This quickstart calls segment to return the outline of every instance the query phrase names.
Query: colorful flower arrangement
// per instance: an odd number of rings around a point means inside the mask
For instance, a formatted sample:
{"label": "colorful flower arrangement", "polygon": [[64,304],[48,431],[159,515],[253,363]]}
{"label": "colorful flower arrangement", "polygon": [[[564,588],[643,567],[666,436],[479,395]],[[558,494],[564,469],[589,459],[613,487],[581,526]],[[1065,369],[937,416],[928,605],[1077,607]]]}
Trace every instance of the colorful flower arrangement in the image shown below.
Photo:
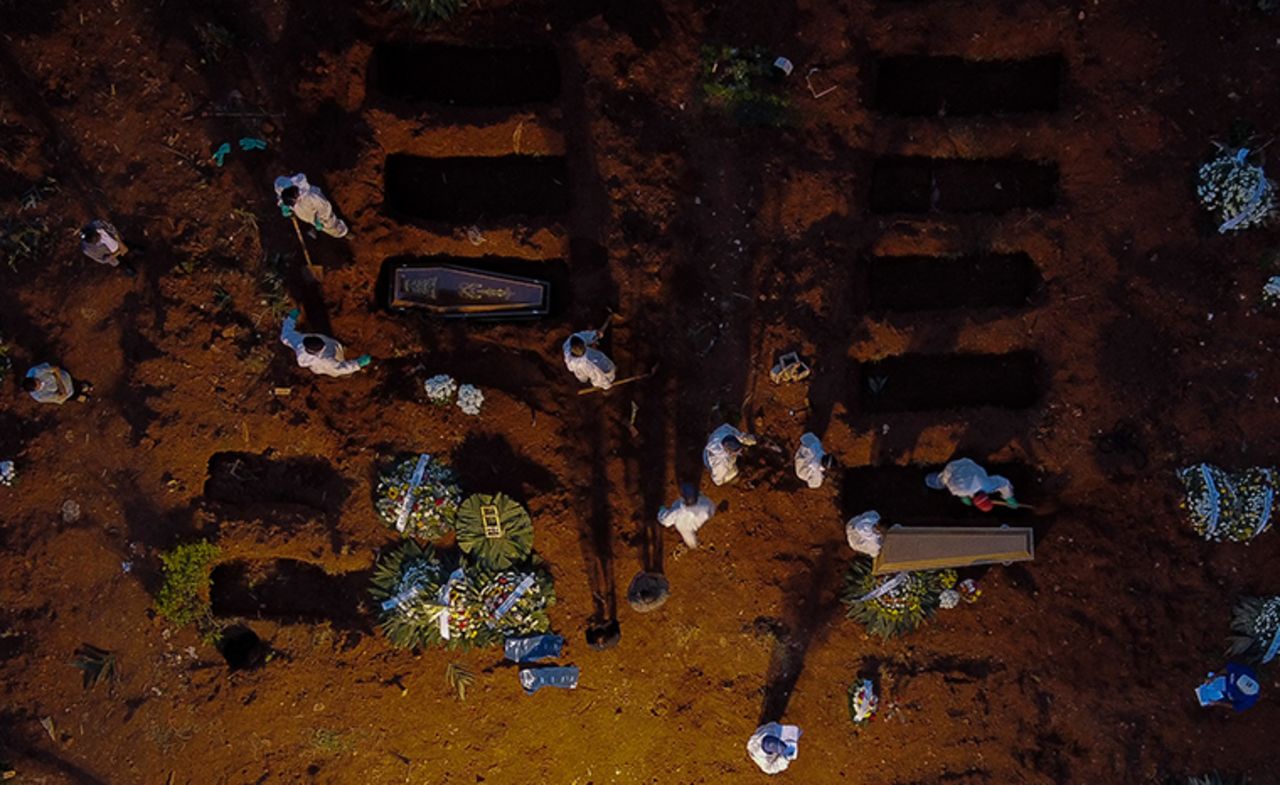
{"label": "colorful flower arrangement", "polygon": [[1236,231],[1265,224],[1276,209],[1276,185],[1266,177],[1262,167],[1248,162],[1251,151],[1247,147],[1232,151],[1221,147],[1217,156],[1200,167],[1198,175],[1197,197],[1219,224],[1218,232]]}
{"label": "colorful flower arrangement", "polygon": [[859,557],[850,565],[841,598],[847,607],[846,616],[867,626],[869,632],[886,638],[904,635],[915,630],[941,606],[943,592],[955,588],[957,577],[954,570],[922,571],[878,576],[872,574],[872,559]]}
{"label": "colorful flower arrangement", "polygon": [[387,525],[405,535],[427,539],[436,539],[452,531],[462,496],[456,473],[446,464],[427,455],[399,458],[381,475],[375,492],[376,506],[379,515]]}
{"label": "colorful flower arrangement", "polygon": [[555,600],[552,578],[540,563],[532,562],[517,570],[487,572],[457,552],[441,552],[410,541],[379,559],[370,591],[380,608],[380,623],[389,640],[398,647],[443,647],[457,650],[499,644],[504,637],[530,635],[550,631],[548,608]]}
{"label": "colorful flower arrangement", "polygon": [[1273,468],[1255,467],[1235,472],[1230,472],[1209,464],[1197,464],[1177,470],[1177,476],[1184,486],[1187,498],[1181,506],[1188,511],[1192,528],[1206,540],[1221,541],[1248,541],[1269,527],[1274,500],[1276,479]]}
{"label": "colorful flower arrangement", "polygon": [[1229,637],[1228,658],[1241,658],[1252,664],[1265,664],[1280,656],[1280,595],[1265,597],[1242,597],[1234,608],[1231,629],[1234,634]]}

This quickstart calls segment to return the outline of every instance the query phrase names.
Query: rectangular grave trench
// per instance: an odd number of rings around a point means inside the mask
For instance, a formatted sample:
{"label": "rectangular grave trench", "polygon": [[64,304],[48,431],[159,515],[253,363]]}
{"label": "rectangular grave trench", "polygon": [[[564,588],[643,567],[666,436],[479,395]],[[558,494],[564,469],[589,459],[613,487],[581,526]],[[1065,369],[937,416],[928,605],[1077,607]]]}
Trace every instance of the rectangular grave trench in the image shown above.
{"label": "rectangular grave trench", "polygon": [[212,572],[211,601],[213,615],[222,618],[266,619],[283,623],[330,623],[340,627],[353,628],[364,626],[359,608],[367,593],[371,573],[362,571],[332,575],[325,572],[319,565],[290,559],[227,562],[219,565]]}
{"label": "rectangular grave trench", "polygon": [[216,453],[209,458],[207,477],[203,491],[206,499],[237,506],[268,505],[299,506],[330,514],[339,512],[350,493],[351,483],[325,459],[317,457],[273,458],[268,453],[260,454],[233,451]]}
{"label": "rectangular grave trench", "polygon": [[402,218],[432,221],[474,221],[507,217],[558,217],[568,212],[570,201],[568,167],[564,156],[539,156],[459,157],[433,158],[397,153],[387,157],[384,174],[386,204],[391,212]]}
{"label": "rectangular grave trench", "polygon": [[[1031,510],[998,508],[993,513],[984,513],[971,506],[966,506],[948,492],[929,489],[923,484],[926,474],[940,470],[944,464],[929,466],[871,466],[846,468],[842,471],[841,508],[846,518],[874,509],[880,513],[883,525],[904,524],[922,525],[951,523],[990,526],[1006,523],[1026,526],[1035,515]],[[990,474],[1004,476],[1013,484],[1016,498],[1029,501],[1037,498],[1040,485],[1039,473],[1035,468],[1021,463],[984,463],[976,456],[971,456],[979,461]]]}
{"label": "rectangular grave trench", "polygon": [[970,116],[988,114],[1052,111],[1058,108],[1065,62],[1061,56],[1054,54],[1019,60],[970,60],[953,56],[890,56],[877,58],[874,67],[873,107],[880,112],[906,116]]}
{"label": "rectangular grave trench", "polygon": [[1029,254],[1019,252],[1010,254],[976,254],[945,256],[873,256],[866,259],[868,308],[874,312],[909,312],[954,309],[1019,308],[1027,306],[1044,281]]}
{"label": "rectangular grave trench", "polygon": [[875,214],[940,212],[998,214],[1017,209],[1046,209],[1056,204],[1059,176],[1056,164],[1018,159],[953,159],[903,156],[889,156],[878,159],[873,165],[871,181],[870,208]]}
{"label": "rectangular grave trench", "polygon": [[865,413],[884,413],[951,410],[984,407],[1022,409],[1032,407],[1040,399],[1042,370],[1039,358],[1033,352],[1022,351],[1004,354],[901,355],[874,362],[861,363],[856,371],[857,409]]}
{"label": "rectangular grave trench", "polygon": [[436,42],[386,42],[375,45],[371,68],[371,84],[378,93],[395,99],[469,107],[501,107],[553,102],[559,97],[561,89],[561,72],[555,50],[549,46],[513,48],[490,48],[474,46],[460,46]]}

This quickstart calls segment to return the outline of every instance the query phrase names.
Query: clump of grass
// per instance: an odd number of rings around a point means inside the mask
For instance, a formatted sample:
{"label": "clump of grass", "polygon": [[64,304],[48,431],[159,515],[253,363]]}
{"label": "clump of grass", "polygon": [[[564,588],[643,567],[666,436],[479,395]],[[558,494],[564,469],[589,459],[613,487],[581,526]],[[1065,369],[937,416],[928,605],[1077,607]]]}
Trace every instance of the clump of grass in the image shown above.
{"label": "clump of grass", "polygon": [[119,678],[116,655],[109,651],[86,643],[76,650],[75,655],[70,664],[83,672],[83,685],[86,690],[92,689],[102,683],[113,685],[118,682]]}
{"label": "clump of grass", "polygon": [[724,45],[703,46],[701,72],[703,93],[709,105],[717,109],[740,125],[777,127],[787,124],[790,116],[790,108],[787,100],[779,91],[772,61],[764,50],[756,48],[741,48]]}
{"label": "clump of grass", "polygon": [[348,751],[352,747],[352,743],[342,733],[330,729],[318,728],[313,732],[310,742],[312,748],[324,754],[335,755]]}
{"label": "clump of grass", "polygon": [[159,613],[172,622],[181,626],[203,621],[209,618],[211,610],[209,595],[212,568],[221,555],[220,549],[204,540],[176,546],[173,550],[161,554],[164,580],[156,598],[156,607]]}
{"label": "clump of grass", "polygon": [[466,691],[475,681],[474,673],[464,666],[454,662],[450,662],[446,665],[445,674],[446,684],[452,689],[458,701],[465,701]]}
{"label": "clump of grass", "polygon": [[46,249],[50,234],[50,230],[44,220],[39,218],[31,220],[17,220],[6,218],[0,224],[0,257],[11,270],[17,272],[19,264],[30,262],[38,262]]}
{"label": "clump of grass", "polygon": [[418,25],[449,19],[465,6],[465,0],[385,0],[391,7],[408,13]]}

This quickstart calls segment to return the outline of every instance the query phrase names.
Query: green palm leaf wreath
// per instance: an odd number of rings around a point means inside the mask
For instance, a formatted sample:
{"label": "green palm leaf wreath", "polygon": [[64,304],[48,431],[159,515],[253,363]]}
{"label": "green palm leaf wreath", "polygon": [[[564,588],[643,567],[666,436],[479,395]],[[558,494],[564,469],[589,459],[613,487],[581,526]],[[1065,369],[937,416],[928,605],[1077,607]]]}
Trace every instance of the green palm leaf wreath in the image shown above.
{"label": "green palm leaf wreath", "polygon": [[503,493],[493,494],[475,494],[467,498],[460,506],[455,524],[458,546],[485,570],[504,570],[527,559],[532,551],[533,529],[531,518],[524,507]]}

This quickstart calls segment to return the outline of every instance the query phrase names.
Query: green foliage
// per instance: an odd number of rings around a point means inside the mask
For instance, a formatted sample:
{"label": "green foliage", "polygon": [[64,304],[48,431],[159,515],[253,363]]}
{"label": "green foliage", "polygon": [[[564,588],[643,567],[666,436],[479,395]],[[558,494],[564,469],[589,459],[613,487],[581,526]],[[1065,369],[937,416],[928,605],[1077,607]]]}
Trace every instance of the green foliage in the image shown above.
{"label": "green foliage", "polygon": [[456,523],[457,541],[462,551],[472,557],[481,568],[492,570],[502,570],[525,560],[532,552],[533,528],[530,516],[524,507],[503,493],[493,494],[475,494],[464,500],[458,510]]}
{"label": "green foliage", "polygon": [[385,0],[387,4],[396,9],[407,12],[417,24],[422,25],[437,21],[447,20],[460,11],[465,5],[465,0]]}
{"label": "green foliage", "polygon": [[465,667],[455,662],[450,662],[446,665],[445,676],[445,682],[455,694],[458,701],[465,701],[466,691],[475,680],[475,674]]}
{"label": "green foliage", "polygon": [[719,45],[703,47],[701,72],[703,92],[707,102],[740,125],[775,127],[785,125],[790,117],[790,109],[787,99],[780,93],[771,59],[763,50],[756,48],[741,48]]}
{"label": "green foliage", "polygon": [[183,544],[161,555],[163,566],[163,583],[157,595],[156,606],[159,613],[174,623],[183,626],[206,619],[210,612],[209,592],[211,581],[211,571],[221,554],[220,549],[204,540]]}
{"label": "green foliage", "polygon": [[910,572],[897,587],[877,597],[863,601],[859,599],[896,577],[891,575],[871,575],[872,559],[859,557],[850,565],[841,598],[847,607],[847,616],[865,625],[870,633],[886,638],[904,635],[913,631],[934,614],[940,604],[940,592],[955,585],[956,576],[953,570]]}
{"label": "green foliage", "polygon": [[1231,629],[1233,633],[1228,639],[1227,657],[1234,659],[1241,659],[1254,664],[1261,663],[1276,636],[1280,634],[1280,595],[1265,597],[1241,597],[1233,610]]}
{"label": "green foliage", "polygon": [[38,262],[47,250],[47,244],[51,233],[44,220],[40,218],[29,220],[17,220],[6,218],[0,224],[0,257],[10,269],[16,272],[20,263]]}

